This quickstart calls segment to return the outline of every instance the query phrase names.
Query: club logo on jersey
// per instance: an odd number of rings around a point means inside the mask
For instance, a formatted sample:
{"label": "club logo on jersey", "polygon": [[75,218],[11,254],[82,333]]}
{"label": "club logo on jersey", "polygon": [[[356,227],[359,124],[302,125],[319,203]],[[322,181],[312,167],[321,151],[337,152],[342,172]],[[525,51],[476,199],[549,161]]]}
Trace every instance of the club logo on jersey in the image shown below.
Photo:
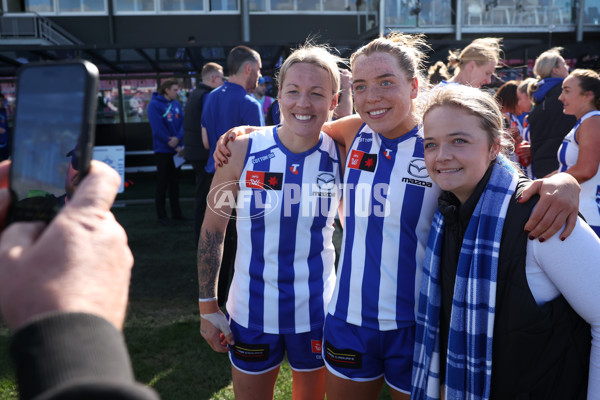
{"label": "club logo on jersey", "polygon": [[298,168],[301,165],[299,164],[292,164],[290,167],[290,171],[295,175],[297,175],[299,173]]}
{"label": "club logo on jersey", "polygon": [[320,340],[311,340],[311,342],[312,352],[316,354],[321,354],[322,350],[322,341]]}
{"label": "club logo on jersey", "polygon": [[238,359],[249,362],[258,362],[267,361],[269,357],[269,344],[247,344],[236,341],[236,343],[233,347],[233,356]]}
{"label": "club logo on jersey", "polygon": [[348,164],[348,168],[361,170],[370,172],[374,172],[377,164],[377,154],[371,154],[367,153],[357,150],[352,150],[349,159]]}
{"label": "club logo on jersey", "polygon": [[600,212],[600,186],[597,186],[596,199],[596,205],[597,203],[599,214]]}
{"label": "club logo on jersey", "polygon": [[352,369],[358,369],[362,368],[362,354],[353,350],[347,349],[340,350],[336,348],[327,341],[325,343],[325,355],[327,362],[333,366],[338,367]]}
{"label": "club logo on jersey", "polygon": [[279,173],[259,171],[247,171],[246,176],[246,186],[250,188],[258,189],[275,190],[281,190],[283,181],[283,173]]}
{"label": "club logo on jersey", "polygon": [[415,158],[410,161],[408,168],[408,173],[412,176],[416,178],[426,178],[429,176],[426,167],[424,159],[419,159]]}
{"label": "club logo on jersey", "polygon": [[391,159],[391,155],[392,151],[391,149],[387,149],[387,147],[384,151],[384,156],[389,160]]}

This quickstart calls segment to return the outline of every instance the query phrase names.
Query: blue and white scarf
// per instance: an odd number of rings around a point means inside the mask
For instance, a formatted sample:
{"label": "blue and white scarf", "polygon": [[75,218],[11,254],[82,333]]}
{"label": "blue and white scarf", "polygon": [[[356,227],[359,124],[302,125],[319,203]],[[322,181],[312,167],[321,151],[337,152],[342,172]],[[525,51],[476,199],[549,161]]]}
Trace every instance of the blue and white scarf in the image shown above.
{"label": "blue and white scarf", "polygon": [[[449,333],[445,380],[447,400],[488,399],[490,394],[492,363],[492,345],[495,311],[497,274],[500,242],[507,209],[518,182],[518,173],[503,156],[499,155],[494,166],[489,180],[477,204],[466,230],[458,262]],[[416,339],[412,382],[413,388],[412,399],[421,400],[440,399],[440,333],[439,329],[441,300],[440,260],[443,238],[444,220],[438,209],[433,221],[428,243],[418,305]]]}

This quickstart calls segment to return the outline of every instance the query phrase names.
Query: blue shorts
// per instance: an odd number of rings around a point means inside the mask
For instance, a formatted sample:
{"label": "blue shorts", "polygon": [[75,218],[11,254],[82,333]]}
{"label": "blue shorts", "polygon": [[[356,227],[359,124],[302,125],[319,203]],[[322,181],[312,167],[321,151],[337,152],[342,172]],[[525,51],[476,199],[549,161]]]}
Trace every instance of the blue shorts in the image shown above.
{"label": "blue shorts", "polygon": [[325,321],[323,352],[327,369],[336,376],[358,382],[372,381],[384,376],[387,383],[391,388],[404,393],[410,393],[415,335],[415,325],[389,331],[381,331],[350,324],[328,314]]}
{"label": "blue shorts", "polygon": [[322,342],[323,332],[321,328],[308,332],[296,334],[270,334],[246,328],[238,324],[230,318],[230,325],[236,345],[230,347],[229,356],[232,363],[236,369],[248,374],[261,374],[269,371],[279,366],[282,362],[286,353],[291,368],[296,371],[310,371],[322,368],[324,364],[322,358]]}

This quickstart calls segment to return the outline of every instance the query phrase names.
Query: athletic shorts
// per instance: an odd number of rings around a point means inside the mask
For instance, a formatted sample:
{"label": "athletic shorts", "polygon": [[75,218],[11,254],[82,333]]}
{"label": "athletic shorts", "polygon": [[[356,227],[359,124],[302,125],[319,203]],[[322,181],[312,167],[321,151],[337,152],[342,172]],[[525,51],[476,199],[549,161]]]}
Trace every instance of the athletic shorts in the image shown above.
{"label": "athletic shorts", "polygon": [[322,355],[322,342],[323,332],[321,328],[308,332],[296,334],[270,334],[255,330],[246,328],[238,324],[230,318],[230,325],[235,341],[235,345],[230,347],[229,356],[232,363],[236,369],[248,374],[261,374],[269,371],[279,366],[282,362],[286,353],[291,368],[296,371],[310,371],[319,369],[324,366]]}
{"label": "athletic shorts", "polygon": [[403,393],[410,393],[415,335],[415,325],[390,331],[381,331],[350,324],[329,314],[325,319],[323,353],[326,366],[331,373],[339,377],[359,382],[373,381],[383,376],[388,385],[394,389]]}

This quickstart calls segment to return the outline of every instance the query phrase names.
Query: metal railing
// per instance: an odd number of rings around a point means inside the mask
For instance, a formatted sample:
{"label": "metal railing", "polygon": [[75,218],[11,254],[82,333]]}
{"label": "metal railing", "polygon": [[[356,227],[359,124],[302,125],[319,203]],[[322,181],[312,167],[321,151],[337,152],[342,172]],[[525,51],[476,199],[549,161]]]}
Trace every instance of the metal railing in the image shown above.
{"label": "metal railing", "polygon": [[52,21],[35,13],[24,13],[0,17],[0,39],[42,39],[54,45],[78,45],[84,43]]}

